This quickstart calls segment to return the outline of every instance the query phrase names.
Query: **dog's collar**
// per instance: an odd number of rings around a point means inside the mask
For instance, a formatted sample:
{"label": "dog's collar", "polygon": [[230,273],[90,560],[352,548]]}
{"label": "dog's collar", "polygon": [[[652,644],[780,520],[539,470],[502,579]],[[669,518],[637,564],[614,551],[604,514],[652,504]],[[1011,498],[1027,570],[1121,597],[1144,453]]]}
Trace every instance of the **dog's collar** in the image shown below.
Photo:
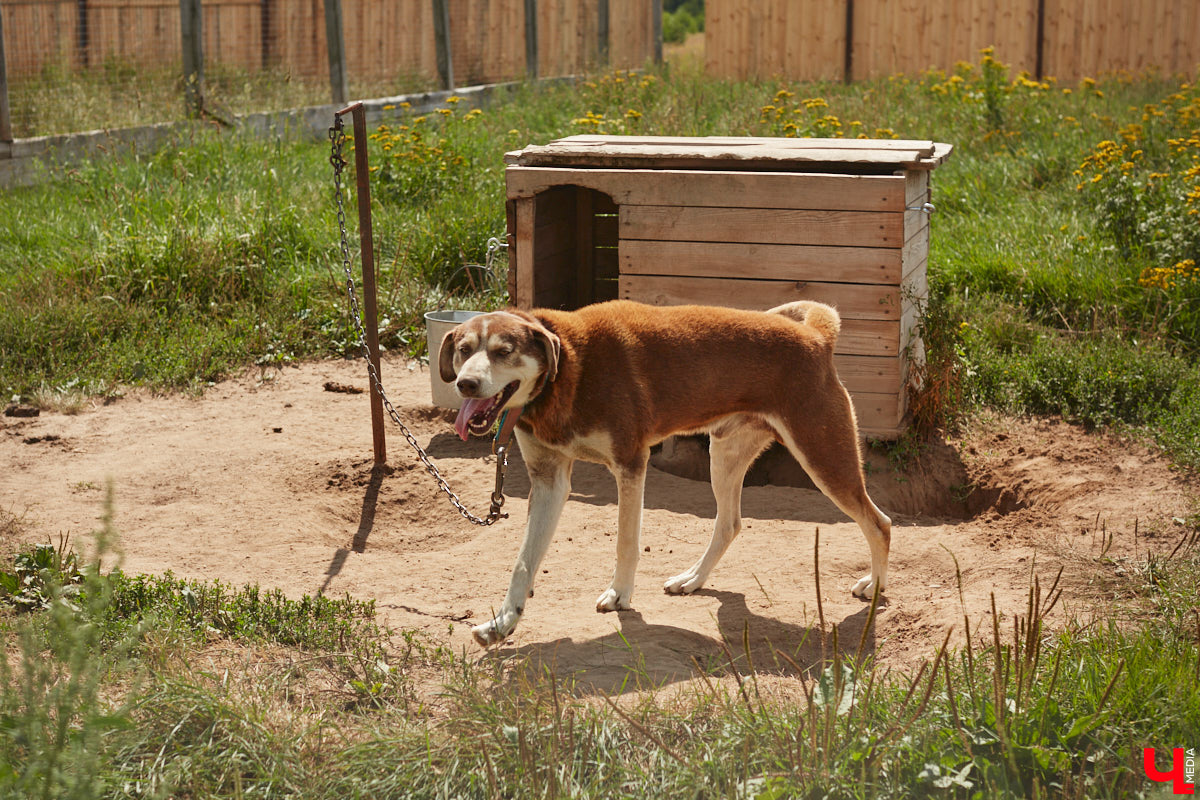
{"label": "dog's collar", "polygon": [[503,412],[500,419],[500,423],[493,438],[492,449],[494,455],[498,450],[509,446],[515,428],[523,411],[523,406],[513,409],[508,409]]}

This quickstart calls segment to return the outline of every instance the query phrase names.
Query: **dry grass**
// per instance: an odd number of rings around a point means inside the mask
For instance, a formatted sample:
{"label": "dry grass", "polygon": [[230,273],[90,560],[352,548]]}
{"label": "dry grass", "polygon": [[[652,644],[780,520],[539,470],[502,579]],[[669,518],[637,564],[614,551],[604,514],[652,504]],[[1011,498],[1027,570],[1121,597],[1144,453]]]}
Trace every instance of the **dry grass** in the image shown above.
{"label": "dry grass", "polygon": [[27,534],[24,513],[17,514],[14,505],[7,508],[0,507],[0,562],[7,565],[21,548]]}
{"label": "dry grass", "polygon": [[699,70],[703,68],[706,53],[705,46],[706,40],[704,32],[689,35],[683,43],[673,44],[669,43],[664,44],[663,53],[664,61],[671,67],[692,70]]}

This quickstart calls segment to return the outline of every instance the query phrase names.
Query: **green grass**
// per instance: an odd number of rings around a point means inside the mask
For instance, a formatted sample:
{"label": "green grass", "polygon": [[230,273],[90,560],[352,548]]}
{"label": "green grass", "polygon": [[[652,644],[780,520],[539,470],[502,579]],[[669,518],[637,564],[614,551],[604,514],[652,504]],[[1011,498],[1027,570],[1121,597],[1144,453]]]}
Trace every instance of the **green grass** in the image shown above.
{"label": "green grass", "polygon": [[[800,670],[790,693],[759,684],[775,668],[753,662],[732,631],[726,657],[679,694],[631,693],[614,701],[579,691],[569,679],[500,660],[471,661],[409,635],[394,637],[374,624],[367,604],[307,597],[293,601],[257,588],[100,572],[95,556],[85,562],[59,550],[40,574],[48,600],[39,611],[0,610],[11,657],[0,661],[0,795],[31,797],[665,797],[1129,797],[1151,788],[1141,770],[1141,748],[1187,745],[1200,727],[1200,665],[1195,614],[1200,558],[1188,551],[1130,565],[1120,592],[1127,598],[1112,618],[1049,633],[1041,621],[1059,597],[1034,582],[1025,611],[972,635],[961,650],[941,649],[914,671],[900,675],[857,653],[861,646],[822,629],[832,660],[810,672]],[[777,665],[786,665],[787,652],[775,651]],[[113,536],[107,522],[100,542]]]}
{"label": "green grass", "polygon": [[[214,381],[245,364],[273,365],[299,358],[355,351],[353,328],[346,312],[328,166],[315,146],[200,134],[160,152],[132,160],[95,162],[48,186],[13,191],[14,209],[0,225],[0,361],[0,389],[9,395],[72,384],[100,394],[130,383],[185,388]],[[503,211],[466,207],[455,198],[415,210],[399,222],[383,217],[377,227],[382,269],[380,304],[384,346],[406,348],[417,341],[421,311],[447,301],[448,292],[428,282],[429,274],[449,274],[461,251],[481,260],[486,237],[502,233]],[[431,215],[440,212],[454,219],[449,225],[434,228]]]}

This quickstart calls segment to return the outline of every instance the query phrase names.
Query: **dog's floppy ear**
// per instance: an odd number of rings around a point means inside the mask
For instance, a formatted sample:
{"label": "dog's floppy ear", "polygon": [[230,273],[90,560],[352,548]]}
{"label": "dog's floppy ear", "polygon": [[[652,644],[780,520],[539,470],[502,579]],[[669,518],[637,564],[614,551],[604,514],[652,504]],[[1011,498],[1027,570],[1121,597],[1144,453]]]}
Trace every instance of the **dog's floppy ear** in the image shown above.
{"label": "dog's floppy ear", "polygon": [[441,379],[446,383],[450,383],[454,382],[457,376],[454,370],[453,359],[455,345],[453,331],[453,329],[445,334],[441,343],[438,360],[439,371]]}
{"label": "dog's floppy ear", "polygon": [[546,354],[547,364],[545,379],[547,383],[554,381],[557,375],[559,361],[561,350],[561,341],[559,337],[539,323],[531,324],[532,331],[536,340],[541,344]]}

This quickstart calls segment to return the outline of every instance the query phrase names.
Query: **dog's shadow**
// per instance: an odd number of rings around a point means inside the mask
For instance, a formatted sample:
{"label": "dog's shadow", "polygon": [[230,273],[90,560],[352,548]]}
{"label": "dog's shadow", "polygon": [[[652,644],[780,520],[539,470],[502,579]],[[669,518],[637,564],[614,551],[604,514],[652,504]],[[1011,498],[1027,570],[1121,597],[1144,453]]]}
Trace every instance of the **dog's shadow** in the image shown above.
{"label": "dog's shadow", "polygon": [[[869,657],[875,650],[874,620],[869,605],[836,623],[836,638],[830,623],[822,633],[820,626],[789,623],[751,612],[742,593],[701,589],[694,594],[719,599],[717,618],[721,639],[676,626],[650,623],[636,610],[615,612],[620,628],[612,633],[584,641],[564,638],[548,642],[492,649],[481,657],[481,662],[503,662],[512,667],[504,672],[506,682],[516,687],[548,675],[577,695],[616,695],[636,691],[655,690],[683,681],[737,676],[739,683],[754,676],[815,677],[831,662],[835,647],[845,656]],[[869,619],[872,625],[863,636]]]}
{"label": "dog's shadow", "polygon": [[[644,507],[713,519],[716,513],[716,502],[709,482],[675,476],[650,467],[647,474]],[[827,524],[850,521],[835,505],[818,491],[784,487],[753,487],[753,492],[764,492],[769,500],[773,496],[803,498],[799,503],[770,502],[770,508],[762,513],[771,518]],[[617,502],[616,483],[610,472],[602,465],[579,461],[573,467],[570,500],[598,506],[615,506]],[[434,458],[485,458],[491,455],[491,441],[483,439],[474,439],[464,442],[452,434],[435,434],[426,450]],[[530,487],[527,471],[518,447],[514,446],[511,451],[504,491],[507,496],[528,499]],[[743,498],[743,514],[755,518],[756,503],[764,498],[747,491]]]}

